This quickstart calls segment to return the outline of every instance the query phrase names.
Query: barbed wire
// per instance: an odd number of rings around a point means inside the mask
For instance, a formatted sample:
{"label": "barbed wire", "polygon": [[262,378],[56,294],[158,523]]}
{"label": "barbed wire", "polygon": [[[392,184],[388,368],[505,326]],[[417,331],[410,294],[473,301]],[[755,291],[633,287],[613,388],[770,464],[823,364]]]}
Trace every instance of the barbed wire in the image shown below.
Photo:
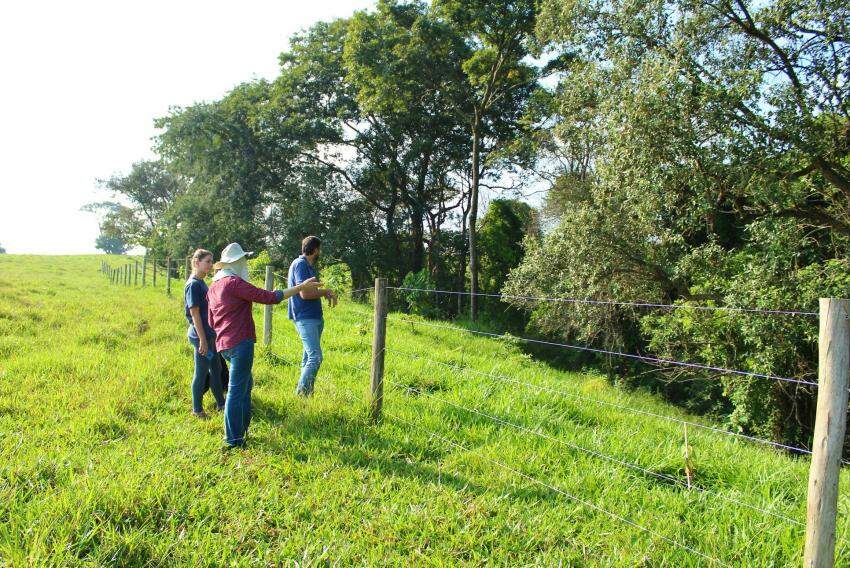
{"label": "barbed wire", "polygon": [[680,541],[653,530],[614,512],[610,511],[595,503],[577,496],[549,483],[543,481],[490,457],[474,451],[462,444],[427,429],[422,428],[420,424],[415,424],[393,413],[384,411],[387,415],[419,431],[423,431],[432,437],[439,439],[465,452],[473,453],[478,457],[537,485],[552,491],[594,510],[617,520],[684,550],[721,566],[730,566],[719,559],[702,552]]}
{"label": "barbed wire", "polygon": [[392,316],[387,316],[387,320],[398,321],[418,325],[470,333],[507,340],[515,340],[525,342],[609,355],[638,360],[659,365],[667,365],[684,367],[717,372],[723,374],[731,374],[778,381],[812,386],[817,387],[818,383],[799,379],[712,366],[634,354],[570,344],[547,341],[468,329],[431,323]]}
{"label": "barbed wire", "polygon": [[670,475],[657,472],[628,461],[623,460],[607,454],[586,448],[581,446],[490,414],[477,409],[470,408],[445,399],[418,388],[400,384],[385,378],[385,381],[398,388],[412,391],[464,411],[481,416],[499,424],[532,434],[542,439],[556,443],[577,451],[582,452],[600,459],[688,489],[694,489],[699,492],[716,497],[723,500],[799,526],[806,526],[801,522],[782,514],[773,512],[753,504],[735,499],[695,484],[688,485],[687,481]]}
{"label": "barbed wire", "polygon": [[[386,348],[386,351],[408,357],[412,359],[422,360],[463,372],[471,373],[504,382],[508,382],[532,388],[542,392],[549,392],[596,404],[603,405],[633,413],[652,417],[702,429],[709,431],[767,445],[786,450],[808,455],[813,454],[810,450],[744,434],[667,415],[660,414],[586,396],[562,390],[517,380],[505,375],[484,372],[468,367],[448,363],[394,349]],[[850,465],[850,460],[842,460],[845,464]]]}
{"label": "barbed wire", "polygon": [[387,287],[387,289],[438,294],[458,295],[518,300],[558,302],[596,305],[621,306],[627,306],[643,308],[654,308],[674,310],[679,309],[691,309],[705,311],[727,311],[731,312],[816,317],[820,315],[816,312],[797,310],[749,308],[741,308],[729,306],[712,306],[677,304],[668,304],[644,302],[636,302],[609,300],[598,300],[582,298],[564,297],[546,297],[483,293],[473,293],[469,292],[405,287]]}

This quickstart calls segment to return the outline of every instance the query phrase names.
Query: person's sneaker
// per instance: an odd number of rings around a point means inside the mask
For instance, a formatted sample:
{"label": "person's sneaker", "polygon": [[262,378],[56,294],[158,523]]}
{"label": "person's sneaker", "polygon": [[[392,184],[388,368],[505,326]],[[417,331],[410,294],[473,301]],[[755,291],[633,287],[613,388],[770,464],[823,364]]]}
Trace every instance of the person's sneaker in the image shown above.
{"label": "person's sneaker", "polygon": [[202,420],[206,420],[210,417],[203,411],[198,412],[192,411],[192,415],[197,418]]}
{"label": "person's sneaker", "polygon": [[220,447],[222,453],[228,453],[235,450],[243,450],[246,448],[246,444],[244,442],[241,444],[230,444],[226,443],[222,444],[221,449]]}

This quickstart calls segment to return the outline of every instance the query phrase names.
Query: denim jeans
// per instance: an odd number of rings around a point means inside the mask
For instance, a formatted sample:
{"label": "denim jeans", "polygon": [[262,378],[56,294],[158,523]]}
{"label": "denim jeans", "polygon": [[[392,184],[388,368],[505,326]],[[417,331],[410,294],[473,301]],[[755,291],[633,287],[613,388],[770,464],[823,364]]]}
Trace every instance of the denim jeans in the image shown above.
{"label": "denim jeans", "polygon": [[199,354],[199,339],[190,337],[189,341],[194,347],[194,373],[191,385],[193,412],[203,412],[203,395],[207,376],[209,373],[210,387],[218,407],[222,408],[225,403],[223,392],[223,386],[221,382],[221,364],[218,355],[215,351],[215,336],[207,338],[209,353],[213,354],[212,359]]}
{"label": "denim jeans", "polygon": [[243,446],[251,419],[251,392],[253,384],[252,368],[253,364],[255,342],[247,338],[234,347],[221,352],[225,359],[230,363],[229,386],[226,399],[224,414],[224,420],[226,443],[231,446]]}
{"label": "denim jeans", "polygon": [[323,331],[324,321],[320,319],[309,319],[294,322],[301,339],[303,346],[303,352],[300,378],[295,393],[305,396],[312,396],[316,377],[322,362],[321,336]]}

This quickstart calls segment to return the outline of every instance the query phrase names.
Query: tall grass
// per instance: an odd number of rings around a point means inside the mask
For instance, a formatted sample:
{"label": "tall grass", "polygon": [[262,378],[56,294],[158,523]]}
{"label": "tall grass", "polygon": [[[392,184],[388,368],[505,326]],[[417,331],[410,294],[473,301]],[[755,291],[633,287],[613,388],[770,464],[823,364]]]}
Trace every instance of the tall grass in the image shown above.
{"label": "tall grass", "polygon": [[[698,492],[602,458],[606,456],[684,480],[683,433],[681,425],[588,402],[590,398],[697,421],[647,395],[613,390],[600,375],[559,372],[535,361],[509,342],[393,321],[389,321],[384,422],[370,425],[366,413],[371,334],[371,308],[346,301],[326,312],[325,359],[312,400],[294,396],[301,346],[283,308],[275,308],[273,346],[259,349],[255,365],[254,418],[246,451],[222,452],[223,420],[206,399],[213,420],[199,421],[190,416],[191,347],[186,340],[179,281],[168,299],[161,279],[156,289],[110,285],[98,271],[102,257],[35,257],[0,255],[0,564],[15,566],[329,565],[702,566],[711,562],[670,540],[737,567],[800,565],[804,528],[778,516],[804,522],[808,460],[696,428],[688,432]],[[843,475],[839,508],[839,565],[849,563],[847,475]],[[581,395],[577,398],[526,387],[503,378]]]}

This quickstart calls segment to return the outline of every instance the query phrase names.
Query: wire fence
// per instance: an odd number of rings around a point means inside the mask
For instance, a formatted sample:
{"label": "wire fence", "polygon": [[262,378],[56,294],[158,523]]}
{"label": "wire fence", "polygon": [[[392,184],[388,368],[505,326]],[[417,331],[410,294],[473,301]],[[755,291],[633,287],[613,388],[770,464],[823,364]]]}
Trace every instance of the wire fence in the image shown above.
{"label": "wire fence", "polygon": [[[372,300],[375,309],[372,358],[370,367],[341,362],[345,367],[370,375],[370,404],[372,416],[380,417],[386,397],[382,386],[385,381],[395,393],[416,395],[416,399],[445,407],[485,420],[497,428],[505,428],[524,436],[554,444],[574,452],[627,471],[630,475],[645,476],[705,497],[707,504],[719,507],[724,504],[747,509],[791,527],[809,527],[813,519],[802,520],[770,508],[767,504],[726,494],[701,484],[687,475],[671,475],[627,458],[573,442],[547,432],[539,425],[531,427],[512,417],[437,395],[424,388],[395,380],[393,371],[385,372],[385,355],[391,354],[444,368],[447,372],[466,373],[491,380],[616,410],[636,416],[684,426],[686,435],[688,427],[729,439],[755,443],[807,457],[815,455],[812,450],[714,426],[598,398],[560,388],[538,384],[502,373],[486,371],[424,355],[426,346],[416,354],[385,345],[386,322],[440,330],[454,334],[468,334],[492,339],[578,351],[635,360],[657,366],[670,366],[758,380],[771,380],[813,389],[821,387],[821,383],[798,378],[657,357],[646,354],[632,353],[466,328],[398,315],[387,315],[387,291],[428,294],[471,295],[467,292],[380,286],[350,289],[349,296]],[[588,508],[632,527],[713,564],[728,565],[718,558],[687,543],[644,525],[557,486],[474,450],[463,444],[401,417],[398,412],[384,412],[394,421],[411,427],[445,443],[457,450],[498,467],[530,483],[544,488]],[[818,317],[816,311],[668,304],[606,300],[477,294],[512,301],[540,301],[673,310],[686,309],[796,317]],[[148,273],[146,258],[141,284],[145,286],[152,275],[164,274],[168,291],[172,277],[180,274],[170,259],[153,259]],[[113,282],[129,284],[138,269],[138,260],[132,270],[129,265],[117,269],[104,263],[102,270]],[[286,275],[267,268],[248,272],[252,279],[264,276],[266,285],[287,281]],[[267,345],[271,340],[271,313],[269,309],[265,323]],[[444,341],[443,336],[434,336],[435,340]],[[185,273],[188,278],[189,266],[187,262]],[[840,463],[850,463],[839,458]]]}
{"label": "wire fence", "polygon": [[774,375],[694,363],[621,352],[590,347],[521,337],[494,333],[420,321],[399,317],[392,317],[391,320],[441,329],[463,332],[505,340],[518,341],[533,344],[543,345],[621,357],[659,365],[678,366],[701,370],[707,370],[723,374],[731,374],[818,387],[818,383],[801,379],[778,376]]}
{"label": "wire fence", "polygon": [[400,287],[386,287],[390,290],[411,291],[409,292],[497,298],[502,300],[535,301],[582,304],[605,306],[622,306],[640,308],[654,308],[672,310],[718,311],[772,315],[786,315],[812,317],[819,317],[817,312],[799,310],[773,309],[726,306],[709,306],[690,304],[669,304],[645,302],[602,300],[583,298],[557,297],[526,296],[505,294],[477,293],[420,288]]}

